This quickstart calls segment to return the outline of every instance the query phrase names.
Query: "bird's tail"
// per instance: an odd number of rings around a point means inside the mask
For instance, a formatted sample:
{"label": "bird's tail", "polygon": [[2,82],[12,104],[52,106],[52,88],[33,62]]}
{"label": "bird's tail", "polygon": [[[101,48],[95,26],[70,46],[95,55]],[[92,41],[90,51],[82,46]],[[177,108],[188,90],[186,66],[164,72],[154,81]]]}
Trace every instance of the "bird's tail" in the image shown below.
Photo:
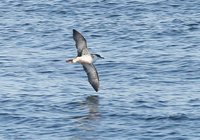
{"label": "bird's tail", "polygon": [[73,63],[73,59],[69,59],[65,61],[68,63]]}

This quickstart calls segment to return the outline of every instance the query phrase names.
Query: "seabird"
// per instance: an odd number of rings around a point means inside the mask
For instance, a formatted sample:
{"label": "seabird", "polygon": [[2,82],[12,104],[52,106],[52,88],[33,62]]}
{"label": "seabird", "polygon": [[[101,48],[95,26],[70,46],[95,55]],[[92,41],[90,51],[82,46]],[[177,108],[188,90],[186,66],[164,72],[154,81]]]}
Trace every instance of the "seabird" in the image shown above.
{"label": "seabird", "polygon": [[88,79],[89,82],[96,92],[98,92],[99,88],[99,78],[98,73],[93,63],[97,58],[104,58],[97,54],[90,54],[89,50],[87,48],[87,43],[85,38],[79,32],[74,29],[73,30],[73,38],[76,44],[77,53],[77,57],[74,57],[76,58],[66,60],[66,62],[71,63],[76,63],[76,62],[80,63],[83,67],[84,71],[87,73]]}

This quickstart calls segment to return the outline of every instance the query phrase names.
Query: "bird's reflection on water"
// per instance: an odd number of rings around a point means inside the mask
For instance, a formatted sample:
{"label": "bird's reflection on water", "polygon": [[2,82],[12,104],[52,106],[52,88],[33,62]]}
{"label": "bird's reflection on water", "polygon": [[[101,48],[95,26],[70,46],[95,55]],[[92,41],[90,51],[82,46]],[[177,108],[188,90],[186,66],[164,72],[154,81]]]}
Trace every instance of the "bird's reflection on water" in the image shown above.
{"label": "bird's reflection on water", "polygon": [[93,96],[88,96],[86,99],[86,104],[89,110],[88,115],[89,119],[94,119],[99,116],[98,105],[99,107],[99,97],[96,95],[91,95]]}
{"label": "bird's reflection on water", "polygon": [[83,136],[86,132],[90,132],[95,131],[96,128],[99,124],[100,113],[99,112],[99,96],[95,95],[90,95],[92,96],[87,96],[84,100],[80,105],[79,107],[87,111],[86,114],[84,112],[83,115],[74,116],[73,118],[75,122],[75,128],[79,130],[79,134],[78,132],[77,136],[83,135],[80,133],[84,133]]}

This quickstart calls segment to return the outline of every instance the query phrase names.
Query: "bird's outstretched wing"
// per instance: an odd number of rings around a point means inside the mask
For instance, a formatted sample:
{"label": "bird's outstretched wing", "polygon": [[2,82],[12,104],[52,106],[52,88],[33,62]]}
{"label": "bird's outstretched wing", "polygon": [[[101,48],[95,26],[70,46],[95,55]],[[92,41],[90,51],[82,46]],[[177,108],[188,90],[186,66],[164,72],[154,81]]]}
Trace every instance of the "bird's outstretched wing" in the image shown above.
{"label": "bird's outstretched wing", "polygon": [[87,44],[86,40],[79,32],[74,29],[73,30],[73,39],[75,40],[76,44],[77,51],[77,55],[80,56],[87,54],[89,54],[89,52],[87,48]]}
{"label": "bird's outstretched wing", "polygon": [[97,92],[98,92],[99,86],[99,79],[97,71],[94,65],[93,64],[85,63],[83,64],[82,64],[84,69],[87,74],[89,83],[90,83],[95,90]]}

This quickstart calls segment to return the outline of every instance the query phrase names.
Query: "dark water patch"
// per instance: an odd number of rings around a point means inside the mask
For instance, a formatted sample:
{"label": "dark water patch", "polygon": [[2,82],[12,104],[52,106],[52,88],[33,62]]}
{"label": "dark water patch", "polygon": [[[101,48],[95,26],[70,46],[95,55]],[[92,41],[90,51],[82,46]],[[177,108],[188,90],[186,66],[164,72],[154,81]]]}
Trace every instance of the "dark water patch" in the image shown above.
{"label": "dark water patch", "polygon": [[191,119],[185,114],[174,114],[176,115],[172,115],[168,116],[168,119],[171,120],[178,121],[187,120]]}
{"label": "dark water patch", "polygon": [[199,103],[200,99],[200,98],[197,98],[189,100],[189,103]]}
{"label": "dark water patch", "polygon": [[50,61],[55,62],[63,61],[64,60],[54,59]]}
{"label": "dark water patch", "polygon": [[116,14],[112,14],[108,16],[106,17],[108,18],[118,18],[122,15]]}
{"label": "dark water patch", "polygon": [[23,122],[27,121],[27,118],[21,115],[21,114],[7,113],[0,113],[0,115],[1,121],[6,122],[9,124],[14,124],[12,123],[16,124],[19,124]]}
{"label": "dark water patch", "polygon": [[180,5],[176,4],[170,4],[171,7],[176,8],[180,7]]}
{"label": "dark water patch", "polygon": [[54,71],[46,70],[44,71],[40,71],[37,73],[46,74],[50,74],[54,73]]}
{"label": "dark water patch", "polygon": [[143,100],[136,100],[135,102],[138,104],[143,104],[148,102],[144,100]]}
{"label": "dark water patch", "polygon": [[195,108],[199,108],[200,106],[200,101],[199,103],[200,99],[198,98],[194,98],[196,99],[191,99],[188,101],[189,105]]}
{"label": "dark water patch", "polygon": [[98,34],[94,34],[90,36],[93,38],[99,38],[103,36],[99,34]]}
{"label": "dark water patch", "polygon": [[52,10],[51,13],[53,14],[64,15],[68,14],[69,11],[65,10],[62,10],[58,9],[56,10]]}
{"label": "dark water patch", "polygon": [[154,64],[158,64],[165,65],[169,64],[167,65],[174,63],[174,60],[159,60],[154,62],[152,63]]}
{"label": "dark water patch", "polygon": [[155,107],[148,105],[142,104],[144,105],[140,105],[136,106],[139,108],[148,109],[155,109]]}
{"label": "dark water patch", "polygon": [[200,27],[200,22],[192,22],[194,23],[189,23],[184,25],[187,26],[189,31],[197,31]]}
{"label": "dark water patch", "polygon": [[152,120],[150,121],[155,120],[166,120],[177,121],[181,121],[190,120],[190,118],[185,114],[174,114],[176,115],[171,115],[167,116],[169,115],[163,116],[150,116],[145,118],[145,120],[149,121]]}

